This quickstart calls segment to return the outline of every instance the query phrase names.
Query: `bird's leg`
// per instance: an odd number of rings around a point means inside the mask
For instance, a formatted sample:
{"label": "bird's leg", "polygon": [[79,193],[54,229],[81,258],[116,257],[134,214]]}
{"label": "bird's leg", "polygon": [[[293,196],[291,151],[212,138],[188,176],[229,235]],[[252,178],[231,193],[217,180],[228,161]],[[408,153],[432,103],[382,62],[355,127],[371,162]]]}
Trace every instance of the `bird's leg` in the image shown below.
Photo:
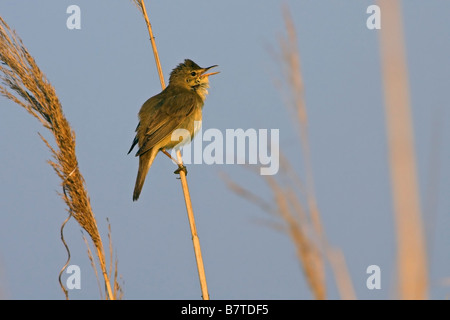
{"label": "bird's leg", "polygon": [[177,164],[179,168],[173,172],[175,173],[173,174],[178,174],[181,172],[179,171],[184,171],[185,175],[187,175],[187,169],[183,164],[179,164],[177,160],[175,160],[164,148],[160,150],[162,151],[162,152]]}
{"label": "bird's leg", "polygon": [[165,148],[164,148],[159,151],[161,151],[173,161],[177,164],[178,164],[178,161],[172,157],[170,153],[167,152]]}

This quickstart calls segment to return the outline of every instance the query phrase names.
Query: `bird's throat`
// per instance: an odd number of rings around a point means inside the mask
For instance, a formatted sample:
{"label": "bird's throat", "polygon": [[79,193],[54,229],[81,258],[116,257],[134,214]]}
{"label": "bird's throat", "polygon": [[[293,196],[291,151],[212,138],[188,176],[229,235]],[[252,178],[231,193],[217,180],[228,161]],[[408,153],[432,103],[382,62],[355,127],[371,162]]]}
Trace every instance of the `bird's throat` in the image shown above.
{"label": "bird's throat", "polygon": [[192,90],[196,92],[201,98],[204,101],[206,97],[208,94],[208,90],[207,90],[209,87],[208,83],[203,83],[192,87]]}

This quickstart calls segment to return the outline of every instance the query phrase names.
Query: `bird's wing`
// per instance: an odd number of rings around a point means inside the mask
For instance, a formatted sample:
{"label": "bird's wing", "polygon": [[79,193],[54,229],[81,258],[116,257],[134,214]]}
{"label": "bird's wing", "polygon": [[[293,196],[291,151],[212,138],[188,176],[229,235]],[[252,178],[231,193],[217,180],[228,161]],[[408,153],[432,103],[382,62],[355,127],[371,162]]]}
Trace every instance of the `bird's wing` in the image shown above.
{"label": "bird's wing", "polygon": [[[140,126],[139,130],[142,129],[142,133],[138,132],[140,148],[136,154],[137,157],[154,147],[161,141],[172,134],[172,132],[178,128],[185,119],[193,113],[198,102],[198,98],[194,95],[183,93],[179,94],[171,95],[165,98],[161,97],[155,101],[153,101],[154,107],[150,105],[148,106],[149,110],[143,109],[143,113],[141,116]],[[151,103],[150,99],[148,102]]]}
{"label": "bird's wing", "polygon": [[[132,151],[134,147],[138,142],[138,136],[136,135],[129,150],[127,154],[128,154]],[[137,132],[140,126],[140,122],[139,122],[135,130],[135,132]]]}

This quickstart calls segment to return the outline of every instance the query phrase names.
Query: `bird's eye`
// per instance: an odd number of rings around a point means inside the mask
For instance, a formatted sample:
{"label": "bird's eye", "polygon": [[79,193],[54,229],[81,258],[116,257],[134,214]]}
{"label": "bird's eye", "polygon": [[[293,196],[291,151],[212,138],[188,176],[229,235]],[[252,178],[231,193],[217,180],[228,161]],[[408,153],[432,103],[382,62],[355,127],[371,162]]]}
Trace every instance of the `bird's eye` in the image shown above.
{"label": "bird's eye", "polygon": [[197,73],[195,72],[191,72],[191,76],[196,76]]}

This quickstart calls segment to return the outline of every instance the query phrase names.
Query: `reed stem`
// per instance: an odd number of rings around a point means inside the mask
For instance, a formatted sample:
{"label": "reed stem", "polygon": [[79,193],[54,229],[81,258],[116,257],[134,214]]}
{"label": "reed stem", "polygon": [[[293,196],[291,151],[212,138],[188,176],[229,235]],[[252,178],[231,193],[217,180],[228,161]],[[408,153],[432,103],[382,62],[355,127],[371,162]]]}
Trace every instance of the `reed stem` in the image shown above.
{"label": "reed stem", "polygon": [[[209,300],[209,296],[201,251],[199,239],[197,233],[193,210],[187,182],[185,171],[180,171],[179,174],[185,201],[192,238],[197,267],[202,294],[202,300]],[[165,89],[165,83],[157,49],[147,11],[143,0],[139,0],[139,5],[142,11],[148,30],[156,64],[161,84],[162,89]],[[177,156],[178,164],[183,165],[182,157],[180,150],[177,150]]]}
{"label": "reed stem", "polygon": [[393,203],[397,235],[397,273],[400,299],[427,299],[428,277],[427,257],[424,232],[419,199],[419,191],[414,146],[414,136],[409,96],[408,76],[405,53],[400,1],[396,0],[377,0],[382,12],[382,27],[380,33],[381,61],[385,101],[386,124],[389,150],[389,158]]}

